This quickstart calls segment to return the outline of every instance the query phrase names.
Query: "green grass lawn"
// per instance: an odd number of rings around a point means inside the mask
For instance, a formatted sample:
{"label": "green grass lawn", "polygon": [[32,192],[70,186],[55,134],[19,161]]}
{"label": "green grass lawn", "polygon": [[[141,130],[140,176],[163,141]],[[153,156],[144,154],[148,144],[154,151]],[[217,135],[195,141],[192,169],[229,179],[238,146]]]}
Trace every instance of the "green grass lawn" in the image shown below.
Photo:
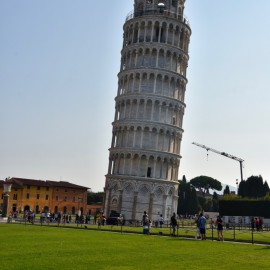
{"label": "green grass lawn", "polygon": [[[253,243],[251,242],[258,243],[270,244],[270,230],[258,231],[260,232],[254,231],[252,236],[252,231],[248,228],[242,228],[236,227],[228,230],[224,229],[224,239],[228,241],[239,241]],[[97,225],[81,224],[67,223],[67,224],[47,223],[40,224],[40,222],[36,222],[35,225],[41,226],[62,227],[84,228],[86,225],[88,229],[97,230],[116,232],[141,233],[142,233],[142,226],[131,226],[127,225],[122,227],[115,225],[114,226],[108,225],[98,227]],[[194,238],[195,234],[195,226],[189,226],[181,227],[181,223],[180,225],[177,234],[180,237]],[[160,231],[163,235],[170,235],[171,231],[170,227],[165,227],[161,228],[151,227],[151,234],[159,235]],[[206,232],[208,239],[217,239],[217,230],[215,229],[211,230],[209,226]],[[22,224],[30,225],[28,222],[22,222]]]}
{"label": "green grass lawn", "polygon": [[270,269],[270,264],[269,256],[270,250],[269,246],[210,241],[190,240],[179,238],[142,235],[143,234],[124,234],[105,231],[89,230],[79,230],[70,228],[26,225],[20,224],[0,224],[0,270],[6,270],[21,269],[26,270],[33,269],[62,269],[66,270],[73,269],[77,270],[84,269],[109,269],[113,270],[130,269],[243,269]]}

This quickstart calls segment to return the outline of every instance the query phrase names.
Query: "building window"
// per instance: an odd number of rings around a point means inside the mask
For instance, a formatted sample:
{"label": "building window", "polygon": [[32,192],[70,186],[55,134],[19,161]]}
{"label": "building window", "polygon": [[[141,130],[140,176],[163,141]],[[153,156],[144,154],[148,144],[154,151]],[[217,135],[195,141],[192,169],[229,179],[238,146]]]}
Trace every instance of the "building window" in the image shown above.
{"label": "building window", "polygon": [[15,188],[14,191],[17,191],[17,188]]}
{"label": "building window", "polygon": [[1,197],[3,201],[3,198],[4,194],[2,192],[2,196]]}
{"label": "building window", "polygon": [[58,201],[58,195],[56,195],[55,198],[56,201]]}
{"label": "building window", "polygon": [[48,200],[49,199],[49,195],[46,195],[45,198],[45,200]]}
{"label": "building window", "polygon": [[151,175],[151,167],[148,167],[147,172],[147,177],[149,177],[150,179]]}
{"label": "building window", "polygon": [[72,202],[75,202],[75,197],[73,197],[72,200]]}
{"label": "building window", "polygon": [[40,186],[37,186],[37,190],[40,190]]}
{"label": "building window", "polygon": [[13,194],[13,200],[17,200],[17,194]]}
{"label": "building window", "polygon": [[30,194],[28,192],[26,195],[26,199],[29,199],[30,198]]}
{"label": "building window", "polygon": [[46,187],[46,191],[49,191],[49,187]]}
{"label": "building window", "polygon": [[67,189],[65,189],[65,192],[67,192]]}
{"label": "building window", "polygon": [[30,189],[30,185],[27,185],[27,189]]}
{"label": "building window", "polygon": [[56,191],[58,191],[58,188],[56,188]]}
{"label": "building window", "polygon": [[67,201],[67,196],[65,196],[64,199],[64,201]]}
{"label": "building window", "polygon": [[37,197],[35,198],[40,199],[40,194],[37,194]]}

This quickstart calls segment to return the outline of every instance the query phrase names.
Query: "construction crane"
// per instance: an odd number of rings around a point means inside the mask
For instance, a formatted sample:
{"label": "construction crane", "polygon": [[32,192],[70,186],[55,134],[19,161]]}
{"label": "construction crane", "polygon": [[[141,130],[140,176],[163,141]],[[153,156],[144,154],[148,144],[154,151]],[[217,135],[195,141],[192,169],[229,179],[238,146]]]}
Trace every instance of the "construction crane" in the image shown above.
{"label": "construction crane", "polygon": [[240,163],[240,167],[241,181],[243,180],[243,174],[242,170],[243,168],[243,164],[244,160],[242,159],[227,153],[218,151],[218,150],[213,149],[204,145],[197,143],[193,142],[191,143],[202,148],[206,149],[207,151],[211,151],[213,152],[221,155],[232,159],[238,161]]}

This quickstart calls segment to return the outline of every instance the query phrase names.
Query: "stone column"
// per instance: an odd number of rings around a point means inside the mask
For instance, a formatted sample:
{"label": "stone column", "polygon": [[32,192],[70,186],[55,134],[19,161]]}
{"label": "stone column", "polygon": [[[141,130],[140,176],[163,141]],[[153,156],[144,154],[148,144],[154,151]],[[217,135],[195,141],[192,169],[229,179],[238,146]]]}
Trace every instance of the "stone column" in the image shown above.
{"label": "stone column", "polygon": [[2,216],[4,217],[8,217],[9,207],[9,193],[11,192],[11,188],[12,184],[9,180],[10,180],[9,176],[8,178],[6,178],[4,183],[3,186],[3,205]]}
{"label": "stone column", "polygon": [[174,27],[173,32],[172,44],[174,47],[175,43],[175,39],[176,29]]}
{"label": "stone column", "polygon": [[8,213],[9,201],[9,194],[5,193],[3,196],[3,206],[2,217],[8,217]]}
{"label": "stone column", "polygon": [[151,42],[153,42],[154,32],[154,25],[152,21],[151,37]]}
{"label": "stone column", "polygon": [[159,30],[158,43],[160,43],[161,39],[161,32],[162,26],[159,26]]}
{"label": "stone column", "polygon": [[112,171],[111,172],[112,168],[112,160],[110,156],[109,158],[109,162],[108,171],[109,176],[110,175]]}
{"label": "stone column", "polygon": [[[165,43],[168,44],[168,37],[169,27],[167,25],[166,30],[166,36]],[[165,32],[165,31],[164,30],[164,32]]]}
{"label": "stone column", "polygon": [[105,215],[108,217],[110,213],[110,209],[111,197],[111,189],[109,189],[109,194],[106,194],[106,197],[105,201],[106,199],[105,205],[107,206],[105,212],[106,210]]}
{"label": "stone column", "polygon": [[173,208],[172,211],[176,213],[177,212],[178,200],[179,196],[174,195],[173,198],[173,205],[172,203]]}
{"label": "stone column", "polygon": [[152,213],[153,207],[154,193],[151,193],[150,195],[149,208],[148,211],[149,217],[152,221]]}
{"label": "stone column", "polygon": [[141,29],[140,30],[140,25],[138,25],[138,30],[137,39],[137,43],[141,42],[139,41]]}
{"label": "stone column", "polygon": [[136,218],[136,211],[137,205],[138,191],[134,192],[133,200],[132,215],[132,220],[135,220]]}
{"label": "stone column", "polygon": [[123,190],[119,190],[119,198],[118,209],[118,213],[119,213],[123,212],[120,210],[122,210],[122,206],[123,194]]}
{"label": "stone column", "polygon": [[166,214],[166,203],[168,195],[164,195],[163,198],[163,205],[162,214],[165,219],[166,215],[165,217]]}

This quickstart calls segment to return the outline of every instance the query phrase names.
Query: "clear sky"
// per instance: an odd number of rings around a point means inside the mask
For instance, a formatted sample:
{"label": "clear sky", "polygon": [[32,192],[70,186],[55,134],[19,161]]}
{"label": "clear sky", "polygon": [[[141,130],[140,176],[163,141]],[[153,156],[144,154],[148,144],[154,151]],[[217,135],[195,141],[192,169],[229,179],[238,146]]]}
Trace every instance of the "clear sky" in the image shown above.
{"label": "clear sky", "polygon": [[[133,8],[133,0],[98,1],[90,0],[52,0],[42,1],[0,0],[0,180],[10,176],[46,180],[67,181],[92,188],[93,191],[103,191],[108,165],[108,149],[111,143],[112,122],[114,117],[114,98],[117,92],[117,76],[120,66],[120,53],[122,46],[123,25],[126,16]],[[187,75],[189,81],[186,93],[186,109],[184,119],[184,132],[181,149],[182,156],[179,174],[179,180],[184,174],[188,180],[200,175],[210,176],[226,184],[235,186],[235,180],[240,178],[240,167],[238,162],[210,152],[208,158],[206,150],[193,145],[193,141],[197,142],[244,159],[244,179],[252,175],[262,175],[264,180],[270,181],[269,153],[270,115],[270,31],[269,0],[252,1],[248,0],[186,0],[185,16],[189,19],[192,30],[189,65]]]}

